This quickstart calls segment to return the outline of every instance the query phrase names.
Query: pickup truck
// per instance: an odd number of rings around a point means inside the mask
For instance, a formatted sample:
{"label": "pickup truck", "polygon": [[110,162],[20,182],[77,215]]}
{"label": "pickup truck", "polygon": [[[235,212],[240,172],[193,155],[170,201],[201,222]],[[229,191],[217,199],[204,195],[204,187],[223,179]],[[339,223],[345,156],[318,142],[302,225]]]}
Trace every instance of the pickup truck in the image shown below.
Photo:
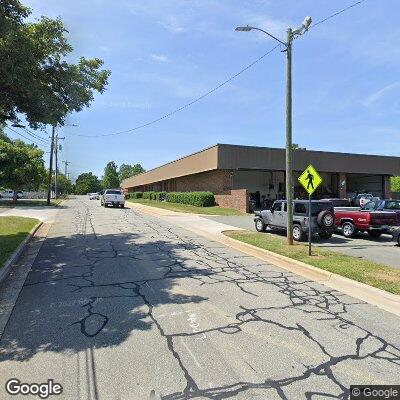
{"label": "pickup truck", "polygon": [[119,189],[105,189],[101,194],[101,205],[105,207],[108,207],[108,205],[112,205],[114,207],[119,207],[124,208],[125,202],[125,197],[123,192]]}
{"label": "pickup truck", "polygon": [[337,228],[341,229],[344,236],[348,238],[353,237],[359,232],[367,232],[371,237],[378,238],[383,232],[391,233],[398,223],[396,212],[372,211],[363,209],[359,210],[341,210],[335,209],[335,224]]}
{"label": "pickup truck", "polygon": [[398,223],[400,226],[400,200],[386,199],[382,199],[384,200],[372,200],[365,204],[363,208],[363,210],[375,211],[392,211],[396,213],[398,218]]}

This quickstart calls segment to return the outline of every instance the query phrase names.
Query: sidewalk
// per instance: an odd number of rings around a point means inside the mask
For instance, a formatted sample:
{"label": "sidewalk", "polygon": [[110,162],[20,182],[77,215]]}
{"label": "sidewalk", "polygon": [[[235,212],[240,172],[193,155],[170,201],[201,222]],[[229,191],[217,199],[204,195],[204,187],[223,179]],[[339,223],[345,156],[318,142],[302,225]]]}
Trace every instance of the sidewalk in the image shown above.
{"label": "sidewalk", "polygon": [[217,222],[199,215],[182,213],[161,209],[140,204],[126,203],[127,207],[144,214],[154,216],[214,241],[221,243],[229,247],[277,266],[296,274],[312,280],[378,307],[394,314],[400,316],[400,296],[394,295],[381,290],[346,278],[272,252],[229,238],[223,234],[224,231],[235,230],[243,230],[243,229]]}

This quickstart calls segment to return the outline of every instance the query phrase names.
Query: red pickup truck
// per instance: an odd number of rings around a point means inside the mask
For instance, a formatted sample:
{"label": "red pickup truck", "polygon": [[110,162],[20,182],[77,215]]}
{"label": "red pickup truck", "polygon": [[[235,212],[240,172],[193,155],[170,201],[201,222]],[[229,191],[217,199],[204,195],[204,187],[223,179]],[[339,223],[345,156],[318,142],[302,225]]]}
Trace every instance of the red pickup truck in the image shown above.
{"label": "red pickup truck", "polygon": [[375,238],[380,237],[383,232],[390,233],[398,225],[397,214],[394,212],[359,210],[335,210],[335,223],[336,227],[341,228],[344,236],[347,237],[354,237],[358,231],[364,232],[366,231],[370,236]]}

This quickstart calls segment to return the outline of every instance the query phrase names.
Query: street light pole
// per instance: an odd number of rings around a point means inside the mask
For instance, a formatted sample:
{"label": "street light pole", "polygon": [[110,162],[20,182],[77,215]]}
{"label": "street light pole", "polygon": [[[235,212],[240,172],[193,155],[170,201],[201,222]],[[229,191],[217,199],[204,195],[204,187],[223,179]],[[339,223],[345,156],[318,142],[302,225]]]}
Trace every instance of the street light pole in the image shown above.
{"label": "street light pole", "polygon": [[293,245],[293,186],[292,157],[293,153],[292,144],[292,45],[293,35],[292,30],[290,27],[287,31],[287,42],[286,46],[287,64],[287,73],[286,96],[286,189],[287,211],[287,241],[289,245]]}
{"label": "street light pole", "polygon": [[292,135],[292,43],[294,38],[305,33],[309,28],[312,21],[311,17],[306,17],[301,25],[295,29],[289,28],[287,31],[287,39],[286,43],[280,40],[266,31],[257,27],[247,26],[241,26],[236,28],[235,31],[247,32],[253,30],[261,31],[281,44],[285,46],[285,51],[287,55],[287,73],[286,96],[286,161],[285,165],[286,177],[286,189],[287,211],[287,241],[289,245],[293,245],[293,165],[292,158],[293,154]]}

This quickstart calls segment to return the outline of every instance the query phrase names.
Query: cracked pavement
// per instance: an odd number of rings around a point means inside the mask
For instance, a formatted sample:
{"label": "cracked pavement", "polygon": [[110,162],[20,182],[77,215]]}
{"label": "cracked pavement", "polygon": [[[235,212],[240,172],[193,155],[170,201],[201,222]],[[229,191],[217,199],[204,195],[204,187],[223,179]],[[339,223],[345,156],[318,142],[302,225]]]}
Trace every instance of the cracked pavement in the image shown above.
{"label": "cracked pavement", "polygon": [[349,384],[398,384],[400,374],[400,327],[399,318],[360,301],[204,238],[164,221],[129,209],[104,208],[83,196],[65,203],[41,248],[23,287],[0,342],[0,399],[19,399],[5,392],[4,383],[12,377],[28,382],[44,382],[49,378],[63,385],[63,394],[52,398],[69,399],[237,399],[347,399]]}

